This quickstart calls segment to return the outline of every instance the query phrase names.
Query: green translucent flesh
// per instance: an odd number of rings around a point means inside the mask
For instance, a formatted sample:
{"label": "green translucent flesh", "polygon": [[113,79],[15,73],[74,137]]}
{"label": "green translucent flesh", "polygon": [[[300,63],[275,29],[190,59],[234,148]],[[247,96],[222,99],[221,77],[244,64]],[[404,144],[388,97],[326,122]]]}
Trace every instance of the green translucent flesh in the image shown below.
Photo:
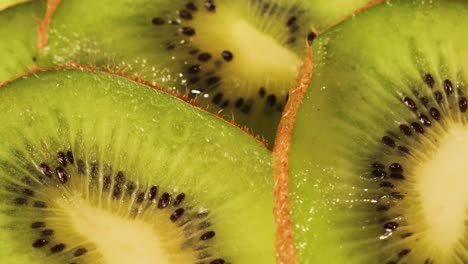
{"label": "green translucent flesh", "polygon": [[[191,96],[198,96],[198,102],[205,106],[209,106],[212,112],[222,111],[223,115],[228,118],[234,117],[239,124],[248,126],[257,134],[262,135],[272,143],[276,132],[276,128],[289,89],[294,86],[298,68],[305,53],[306,38],[309,28],[301,25],[310,24],[310,19],[302,4],[297,1],[275,0],[264,10],[264,3],[257,1],[213,1],[216,5],[216,12],[209,12],[204,6],[205,0],[189,1],[118,1],[71,0],[62,2],[53,17],[49,33],[49,43],[42,61],[42,65],[59,64],[74,62],[122,69],[131,74],[137,74],[149,81],[172,90],[176,89]],[[191,11],[193,19],[181,19],[178,14],[179,10],[189,11],[185,6],[189,2],[195,3],[198,11]],[[233,51],[233,61],[226,62],[220,54],[225,50]],[[295,24],[299,27],[294,31],[286,25],[289,18],[295,15],[297,18]],[[186,36],[179,31],[186,26],[194,28],[196,33],[192,36]],[[213,57],[205,62],[197,60],[200,53],[210,53]],[[197,74],[189,74],[189,68],[194,65],[201,65],[202,70]],[[164,20],[164,25],[153,25],[152,20],[157,17]],[[221,77],[218,83],[208,84],[209,77]],[[260,87],[265,87],[265,96],[259,96]],[[272,106],[267,99],[271,94],[275,97]],[[291,36],[297,39],[291,44],[285,44]],[[222,100],[213,99],[218,93],[222,93]],[[189,54],[194,50],[200,50],[195,54]],[[168,45],[174,45],[173,49],[168,49]],[[172,20],[179,24],[169,24]]]}
{"label": "green translucent flesh", "polygon": [[39,0],[28,3],[25,3],[17,5],[0,12],[0,40],[0,61],[2,62],[0,66],[0,83],[11,79],[35,67],[35,58],[37,58],[38,51],[37,46],[38,24],[41,18],[44,14],[45,6],[45,1]]}
{"label": "green translucent flesh", "polygon": [[[18,186],[27,187],[20,179],[25,176],[33,179],[36,193],[46,190],[37,180],[39,174],[37,165],[44,162],[54,165],[57,151],[70,149],[74,151],[75,160],[79,158],[89,163],[98,159],[100,166],[107,161],[114,169],[124,171],[126,176],[142,186],[156,185],[170,193],[184,192],[186,209],[209,211],[208,219],[217,235],[209,245],[215,257],[222,257],[231,263],[272,263],[274,259],[274,233],[272,209],[272,183],[271,155],[262,145],[232,125],[190,106],[181,100],[122,78],[105,74],[87,73],[76,70],[64,70],[56,72],[47,72],[23,78],[0,89],[1,136],[0,149],[0,198],[0,216],[1,236],[0,259],[2,263],[63,263],[69,254],[50,254],[47,246],[45,250],[31,248],[32,243],[38,238],[38,232],[30,229],[31,223],[55,212],[47,209],[41,210],[31,207],[31,200],[19,209],[13,202],[15,196],[5,188],[13,183]],[[51,182],[54,192],[68,194],[57,180]],[[77,237],[70,231],[70,239]],[[92,263],[102,263],[93,258]],[[43,194],[48,200],[54,198]],[[90,263],[77,259],[79,263]]]}
{"label": "green translucent flesh", "polygon": [[[296,244],[300,263],[385,263],[393,261],[408,263],[424,263],[427,259],[440,263],[460,263],[467,262],[466,235],[460,234],[460,241],[443,252],[439,248],[427,246],[438,239],[425,236],[418,195],[414,190],[415,177],[410,169],[427,159],[437,148],[439,136],[444,134],[452,124],[467,125],[467,115],[458,111],[458,100],[467,95],[467,73],[468,51],[466,47],[466,30],[468,26],[468,6],[466,2],[452,1],[430,3],[421,1],[394,1],[374,7],[317,38],[313,46],[315,66],[312,81],[298,112],[291,143],[290,164],[290,186]],[[388,166],[392,162],[400,162],[406,169],[404,182],[385,178],[396,186],[392,189],[378,188],[383,179],[373,178],[371,165],[375,160]],[[424,113],[433,122],[431,127],[422,125],[415,113],[408,109],[402,101],[404,97],[412,98],[417,105],[420,113]],[[438,104],[432,94],[437,90],[446,98],[442,84],[445,79],[452,80],[455,94]],[[399,129],[400,124],[418,123],[426,129],[423,137],[412,129],[413,136],[407,138]],[[406,146],[411,150],[409,155],[382,144],[382,136],[388,136],[394,139],[397,146]],[[384,223],[395,221],[401,226],[391,235],[385,232]],[[422,78],[427,73],[432,74],[435,84],[433,89],[428,88]],[[435,107],[442,115],[441,121],[434,121],[429,112],[429,107]],[[390,192],[399,192],[408,197],[399,202]],[[390,205],[391,209],[387,212],[376,212],[379,205]],[[411,253],[399,259],[398,255],[404,249],[411,249]],[[415,235],[405,240],[399,238],[406,233],[412,231]],[[430,104],[426,108],[419,100],[425,96]],[[388,239],[379,239],[383,235],[389,235]]]}
{"label": "green translucent flesh", "polygon": [[357,10],[365,6],[372,0],[362,0],[344,1],[340,0],[320,1],[310,1],[304,1],[304,3],[309,9],[310,15],[314,18],[312,22],[312,28],[320,32],[322,32],[328,29],[333,25],[350,16]]}
{"label": "green translucent flesh", "polygon": [[8,8],[19,4],[22,3],[27,2],[32,0],[2,0],[0,3],[0,11],[1,11]]}

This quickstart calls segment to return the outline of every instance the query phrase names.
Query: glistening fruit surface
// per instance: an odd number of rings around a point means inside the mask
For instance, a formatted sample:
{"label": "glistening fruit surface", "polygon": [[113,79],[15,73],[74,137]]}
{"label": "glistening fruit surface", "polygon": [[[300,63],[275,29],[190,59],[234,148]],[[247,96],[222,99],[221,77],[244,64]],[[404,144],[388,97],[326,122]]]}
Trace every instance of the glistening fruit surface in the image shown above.
{"label": "glistening fruit surface", "polygon": [[274,235],[272,209],[271,155],[262,145],[236,127],[167,94],[114,75],[73,70],[62,70],[31,75],[0,88],[0,138],[0,193],[0,259],[2,263],[197,263],[272,263],[274,259]]}
{"label": "glistening fruit surface", "polygon": [[176,1],[164,1],[130,0],[120,1],[104,0],[100,1],[86,0],[61,2],[53,16],[48,34],[49,40],[42,61],[43,65],[77,63],[124,70],[129,74],[135,74],[153,83],[171,90],[178,90],[189,95],[214,112],[221,112],[227,118],[235,117],[237,123],[251,127],[256,134],[263,135],[272,143],[281,111],[287,99],[287,93],[293,85],[304,53],[311,22],[309,13],[300,1],[275,0],[271,1],[220,1],[216,0]]}
{"label": "glistening fruit surface", "polygon": [[293,226],[299,263],[468,263],[467,239],[468,177],[465,167],[467,152],[468,51],[466,47],[466,30],[468,26],[468,5],[466,1],[392,1],[371,8],[317,38],[313,46],[314,69],[311,83],[297,114],[290,147],[289,172]]}

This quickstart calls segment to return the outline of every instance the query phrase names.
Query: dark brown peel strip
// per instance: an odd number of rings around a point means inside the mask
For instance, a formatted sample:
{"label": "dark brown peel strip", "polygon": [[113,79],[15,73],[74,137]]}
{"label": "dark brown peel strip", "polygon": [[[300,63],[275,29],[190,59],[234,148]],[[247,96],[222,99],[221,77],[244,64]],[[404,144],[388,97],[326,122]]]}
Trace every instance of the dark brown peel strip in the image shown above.
{"label": "dark brown peel strip", "polygon": [[61,1],[62,0],[47,0],[47,6],[46,13],[43,19],[40,21],[38,31],[38,43],[37,43],[39,51],[41,51],[46,47],[48,40],[48,36],[47,32],[54,13]]}
{"label": "dark brown peel strip", "polygon": [[274,202],[274,210],[276,226],[276,263],[281,264],[296,264],[297,262],[291,219],[291,210],[288,180],[289,156],[289,147],[293,128],[299,106],[311,80],[313,68],[312,61],[312,49],[309,49],[308,53],[301,67],[295,89],[290,92],[289,99],[285,107],[277,132],[277,136],[273,150],[273,159],[275,179]]}

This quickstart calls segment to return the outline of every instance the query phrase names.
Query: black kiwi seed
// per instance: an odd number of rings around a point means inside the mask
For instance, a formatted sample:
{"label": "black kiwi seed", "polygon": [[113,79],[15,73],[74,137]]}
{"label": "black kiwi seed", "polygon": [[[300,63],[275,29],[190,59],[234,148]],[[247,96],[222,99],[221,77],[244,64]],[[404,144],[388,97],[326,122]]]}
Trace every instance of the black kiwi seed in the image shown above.
{"label": "black kiwi seed", "polygon": [[24,189],[22,193],[29,196],[34,196],[34,191],[26,188],[27,189]]}
{"label": "black kiwi seed", "polygon": [[383,183],[382,181],[379,185],[380,187],[387,188],[394,188],[394,186],[391,182],[384,181]]}
{"label": "black kiwi seed", "polygon": [[157,186],[152,186],[149,191],[148,194],[148,200],[152,200],[156,198],[157,194],[158,188]]}
{"label": "black kiwi seed", "polygon": [[411,98],[405,97],[403,100],[403,101],[408,108],[414,111],[417,110],[417,106],[413,100]]}
{"label": "black kiwi seed", "polygon": [[111,177],[109,176],[105,176],[103,179],[103,188],[102,186],[103,191],[108,191],[110,190],[111,182]]}
{"label": "black kiwi seed", "polygon": [[222,79],[218,76],[210,76],[212,77],[208,77],[206,80],[206,84],[209,85],[213,85],[219,83],[219,81]]}
{"label": "black kiwi seed", "polygon": [[188,2],[185,6],[188,10],[195,11],[197,11],[197,9],[196,5],[192,2]]}
{"label": "black kiwi seed", "polygon": [[398,180],[404,180],[405,178],[402,174],[398,173],[391,173],[390,176],[390,178]]}
{"label": "black kiwi seed", "polygon": [[459,108],[460,112],[465,113],[467,111],[468,103],[467,99],[465,97],[461,97],[459,101]]}
{"label": "black kiwi seed", "polygon": [[15,204],[18,205],[25,205],[27,204],[27,200],[24,198],[16,198],[14,201]]}
{"label": "black kiwi seed", "polygon": [[66,245],[62,243],[54,245],[51,249],[50,248],[51,253],[57,253],[63,251],[66,247]]}
{"label": "black kiwi seed", "polygon": [[200,53],[198,56],[198,60],[202,61],[206,61],[210,60],[212,56],[211,55],[210,53],[202,52],[204,53]]}
{"label": "black kiwi seed", "polygon": [[41,163],[39,166],[41,173],[46,176],[51,177],[52,175],[52,171],[48,165],[44,163]]}
{"label": "black kiwi seed", "polygon": [[163,19],[159,17],[156,17],[152,19],[152,24],[155,25],[161,25],[165,23],[164,19]]}
{"label": "black kiwi seed", "polygon": [[39,201],[34,201],[33,206],[33,207],[38,208],[47,208],[47,206],[45,202]]}
{"label": "black kiwi seed", "polygon": [[443,96],[441,92],[439,91],[435,91],[434,93],[434,97],[439,104],[440,104],[443,98]]}
{"label": "black kiwi seed", "polygon": [[72,151],[68,150],[70,151],[67,151],[66,155],[67,161],[71,164],[75,163],[74,162],[74,157]]}
{"label": "black kiwi seed", "polygon": [[431,88],[433,88],[435,83],[435,82],[431,74],[428,73],[424,75],[424,79],[423,77],[425,83]]}
{"label": "black kiwi seed", "polygon": [[31,228],[35,229],[40,228],[41,228],[45,227],[45,223],[43,222],[35,222],[31,224]]}
{"label": "black kiwi seed", "polygon": [[188,72],[192,74],[194,74],[200,72],[201,68],[202,67],[198,64],[194,64],[196,65],[193,65],[188,68]]}
{"label": "black kiwi seed", "polygon": [[435,107],[431,107],[433,108],[430,108],[429,112],[430,112],[431,117],[438,121],[439,119],[440,121],[440,113]]}
{"label": "black kiwi seed", "polygon": [[391,208],[385,205],[379,205],[378,207],[377,205],[376,211],[383,212],[383,211],[387,211]]}
{"label": "black kiwi seed", "polygon": [[48,244],[48,240],[44,239],[39,239],[37,240],[31,245],[35,248],[39,248],[43,247]]}
{"label": "black kiwi seed", "polygon": [[195,35],[195,29],[190,27],[182,27],[182,32],[184,35],[191,36]]}
{"label": "black kiwi seed", "polygon": [[276,103],[276,96],[272,94],[271,94],[267,96],[266,101],[266,105],[270,107],[273,107]]}
{"label": "black kiwi seed", "polygon": [[50,229],[46,229],[42,231],[41,235],[44,236],[50,236],[54,234],[54,230]]}
{"label": "black kiwi seed", "polygon": [[402,172],[403,170],[403,168],[401,164],[397,163],[393,163],[389,166],[389,170],[392,172]]}
{"label": "black kiwi seed", "polygon": [[227,100],[223,102],[220,107],[222,108],[226,108],[229,104],[229,100]]}
{"label": "black kiwi seed", "polygon": [[404,195],[399,192],[393,192],[389,194],[395,199],[400,200],[404,199]]}
{"label": "black kiwi seed", "polygon": [[395,141],[391,138],[387,136],[383,136],[382,138],[382,142],[386,145],[393,148],[396,146]]}
{"label": "black kiwi seed", "polygon": [[174,49],[176,45],[173,43],[167,43],[166,46],[166,50],[169,50],[167,51],[172,50]]}
{"label": "black kiwi seed", "polygon": [[398,150],[405,153],[409,154],[410,152],[408,148],[404,146],[398,146]]}
{"label": "black kiwi seed", "polygon": [[171,214],[170,219],[172,222],[176,222],[183,214],[186,211],[182,208],[179,208],[177,209]]}
{"label": "black kiwi seed", "polygon": [[380,169],[377,169],[372,171],[372,176],[377,177],[383,178],[386,177],[387,173],[386,175],[386,172]]}
{"label": "black kiwi seed", "polygon": [[443,84],[446,95],[449,97],[452,95],[453,91],[453,86],[451,81],[447,79],[445,80],[444,80]]}
{"label": "black kiwi seed", "polygon": [[266,91],[264,87],[260,87],[260,88],[258,92],[259,96],[262,98],[266,95]]}
{"label": "black kiwi seed", "polygon": [[216,10],[216,6],[212,0],[206,0],[204,4],[205,8],[209,11],[211,12],[215,12]]}
{"label": "black kiwi seed", "polygon": [[94,178],[98,176],[99,172],[99,166],[97,162],[95,161],[91,163],[91,169],[90,176]]}
{"label": "black kiwi seed", "polygon": [[410,249],[405,249],[401,250],[398,254],[398,257],[402,258],[403,257],[409,254],[411,251]]}
{"label": "black kiwi seed", "polygon": [[180,193],[179,196],[178,194],[174,200],[173,205],[176,206],[180,205],[185,198],[186,194],[185,196],[185,193]]}
{"label": "black kiwi seed", "polygon": [[78,257],[83,255],[87,253],[89,251],[85,248],[81,248],[83,247],[76,249],[73,254],[73,256]]}
{"label": "black kiwi seed", "polygon": [[421,134],[424,134],[424,130],[422,126],[415,122],[413,122],[412,124],[411,122],[411,127],[417,132]]}
{"label": "black kiwi seed", "polygon": [[67,161],[66,157],[64,153],[60,151],[60,152],[57,153],[57,159],[60,165],[65,167],[66,165],[67,167]]}
{"label": "black kiwi seed", "polygon": [[78,160],[77,162],[78,174],[80,175],[84,175],[85,173],[85,164],[83,160]]}
{"label": "black kiwi seed", "polygon": [[243,98],[240,98],[236,100],[235,105],[236,108],[240,108],[243,104],[244,101]]}
{"label": "black kiwi seed", "polygon": [[216,259],[212,261],[211,260],[210,264],[223,264],[226,262],[222,259]]}
{"label": "black kiwi seed", "polygon": [[288,38],[289,39],[285,42],[288,44],[292,44],[296,42],[296,38],[295,37],[292,37]]}
{"label": "black kiwi seed", "polygon": [[419,121],[426,126],[431,126],[431,122],[428,117],[424,114],[420,114],[419,117]]}
{"label": "black kiwi seed", "polygon": [[384,224],[384,228],[389,231],[391,231],[397,229],[399,227],[398,223],[394,222],[388,222]]}
{"label": "black kiwi seed", "polygon": [[200,239],[203,240],[208,240],[214,237],[215,236],[215,232],[213,231],[209,231],[205,233],[200,236]]}
{"label": "black kiwi seed", "polygon": [[297,17],[295,16],[290,17],[287,21],[286,26],[290,27],[294,25],[296,23],[297,19]]}
{"label": "black kiwi seed", "polygon": [[189,20],[193,18],[192,14],[189,11],[185,10],[180,10],[179,13],[179,17],[183,19]]}
{"label": "black kiwi seed", "polygon": [[224,60],[229,62],[230,61],[233,59],[233,54],[229,51],[226,50],[221,53],[223,54],[221,54]]}
{"label": "black kiwi seed", "polygon": [[381,169],[385,168],[384,164],[383,164],[379,162],[374,162],[370,165],[374,168]]}
{"label": "black kiwi seed", "polygon": [[138,203],[142,203],[144,200],[145,194],[144,192],[140,192],[137,196],[136,202]]}
{"label": "black kiwi seed", "polygon": [[68,180],[69,178],[64,168],[62,167],[57,167],[56,169],[56,173],[57,177],[62,184],[65,184]]}
{"label": "black kiwi seed", "polygon": [[313,32],[309,32],[307,38],[309,42],[311,42],[315,39],[317,35]]}
{"label": "black kiwi seed", "polygon": [[426,106],[429,104],[429,100],[425,97],[421,97],[420,100],[423,105]]}
{"label": "black kiwi seed", "polygon": [[215,104],[220,104],[222,100],[223,96],[223,93],[219,92],[220,93],[217,93],[213,96],[212,101]]}
{"label": "black kiwi seed", "polygon": [[167,193],[163,193],[158,203],[158,208],[162,209],[167,207],[167,205],[168,207],[171,201],[171,195]]}
{"label": "black kiwi seed", "polygon": [[412,131],[411,131],[410,127],[406,126],[408,125],[403,125],[403,124],[399,126],[400,131],[406,135],[406,136],[410,136],[412,135]]}

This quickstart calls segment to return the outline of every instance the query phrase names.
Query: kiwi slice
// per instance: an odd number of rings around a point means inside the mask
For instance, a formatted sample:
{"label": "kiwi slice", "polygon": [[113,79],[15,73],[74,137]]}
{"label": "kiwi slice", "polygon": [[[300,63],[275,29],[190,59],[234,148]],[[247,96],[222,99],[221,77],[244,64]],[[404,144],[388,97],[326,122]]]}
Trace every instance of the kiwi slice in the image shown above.
{"label": "kiwi slice", "polygon": [[0,3],[0,11],[4,10],[15,5],[26,2],[31,1],[32,0],[2,0]]}
{"label": "kiwi slice", "polygon": [[[312,46],[314,67],[311,82],[303,97],[302,106],[290,105],[283,123],[288,124],[290,116],[297,110],[294,129],[278,137],[278,143],[291,137],[289,154],[277,152],[279,159],[288,159],[290,201],[297,259],[299,263],[468,263],[468,231],[466,225],[468,221],[468,180],[464,163],[468,146],[467,106],[468,90],[468,51],[466,43],[466,31],[468,27],[468,1],[390,1],[373,7],[318,37]],[[278,177],[286,171],[279,168]],[[279,249],[278,254],[288,254]],[[286,240],[285,250],[289,248]]]}
{"label": "kiwi slice", "polygon": [[273,218],[271,153],[261,144],[242,130],[173,96],[116,75],[68,69],[40,73],[23,78],[8,84],[0,89],[0,139],[0,259],[2,263],[200,263],[274,263],[274,219]]}
{"label": "kiwi slice", "polygon": [[0,33],[1,37],[0,46],[0,83],[11,79],[30,70],[35,67],[38,54],[37,40],[38,32],[38,24],[45,11],[45,1],[40,0],[36,0],[31,2],[16,5],[0,12]]}
{"label": "kiwi slice", "polygon": [[281,112],[296,78],[297,72],[306,50],[307,36],[310,31],[311,15],[301,1],[274,0],[270,1],[253,0],[231,1],[206,0],[150,1],[145,0],[101,1],[85,0],[61,2],[52,18],[48,35],[48,43],[42,65],[75,63],[108,67],[137,75],[150,82],[186,94],[214,112],[219,112],[227,118],[235,118],[236,122],[252,128],[254,133],[262,135],[272,143]]}
{"label": "kiwi slice", "polygon": [[360,10],[367,7],[382,1],[383,0],[355,0],[351,1],[333,0],[322,1],[318,0],[303,0],[304,4],[309,11],[310,15],[313,19],[311,28],[312,30],[309,38],[312,39],[315,37],[313,32],[323,32],[339,22],[351,16]]}

